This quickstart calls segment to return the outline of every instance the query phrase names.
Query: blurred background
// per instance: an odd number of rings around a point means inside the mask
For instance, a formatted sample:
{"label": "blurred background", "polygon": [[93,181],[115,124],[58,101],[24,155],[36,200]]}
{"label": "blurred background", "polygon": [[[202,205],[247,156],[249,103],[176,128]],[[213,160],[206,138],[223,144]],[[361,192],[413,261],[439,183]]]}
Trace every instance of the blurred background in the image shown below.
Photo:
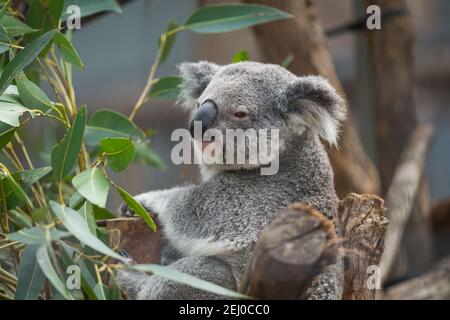
{"label": "blurred background", "polygon": [[[91,113],[102,108],[109,108],[128,114],[136,101],[145,83],[152,60],[157,51],[158,37],[164,30],[169,20],[175,18],[182,24],[196,8],[206,4],[221,3],[225,1],[167,0],[135,0],[125,2],[122,14],[106,14],[82,24],[81,30],[74,33],[73,41],[87,68],[83,71],[74,71],[74,81],[78,104],[87,104]],[[408,0],[414,30],[415,44],[414,88],[415,102],[419,121],[432,120],[435,125],[436,133],[428,156],[426,172],[432,205],[450,197],[450,89],[450,2],[443,0]],[[165,188],[180,184],[198,181],[198,172],[195,166],[174,166],[170,160],[171,147],[175,144],[169,140],[173,129],[186,126],[186,115],[170,100],[154,100],[144,106],[136,119],[137,124],[145,130],[154,129],[158,132],[151,140],[151,145],[168,166],[165,170],[134,165],[114,179],[133,194],[155,189]],[[374,134],[373,111],[369,97],[374,94],[369,80],[373,76],[367,68],[367,43],[362,31],[347,31],[328,37],[328,46],[351,107],[354,122],[367,153],[374,163],[378,163]],[[176,65],[183,61],[206,60],[220,64],[227,64],[238,49],[244,49],[249,52],[251,60],[275,63],[282,61],[264,61],[250,29],[225,34],[199,35],[186,31],[179,34],[173,51],[168,60],[159,70],[159,77],[176,73]],[[360,0],[343,0],[337,1],[317,0],[318,11],[324,30],[332,30],[365,16],[365,8]],[[112,195],[108,205],[114,210],[121,202]],[[38,137],[43,132],[38,123],[34,132],[27,132]],[[46,139],[38,139],[35,150],[40,150],[40,142]]]}

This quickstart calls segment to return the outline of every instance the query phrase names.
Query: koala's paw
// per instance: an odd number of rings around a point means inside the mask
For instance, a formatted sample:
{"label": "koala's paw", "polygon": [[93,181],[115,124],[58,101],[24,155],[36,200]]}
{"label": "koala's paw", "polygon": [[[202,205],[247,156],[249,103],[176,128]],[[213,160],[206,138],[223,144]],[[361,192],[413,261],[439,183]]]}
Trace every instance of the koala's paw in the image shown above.
{"label": "koala's paw", "polygon": [[126,204],[122,204],[119,208],[118,210],[120,215],[123,217],[131,217],[135,216],[135,214]]}
{"label": "koala's paw", "polygon": [[136,261],[130,256],[126,250],[122,249],[121,248],[118,252],[120,256],[121,256],[126,259],[128,264],[136,264]]}

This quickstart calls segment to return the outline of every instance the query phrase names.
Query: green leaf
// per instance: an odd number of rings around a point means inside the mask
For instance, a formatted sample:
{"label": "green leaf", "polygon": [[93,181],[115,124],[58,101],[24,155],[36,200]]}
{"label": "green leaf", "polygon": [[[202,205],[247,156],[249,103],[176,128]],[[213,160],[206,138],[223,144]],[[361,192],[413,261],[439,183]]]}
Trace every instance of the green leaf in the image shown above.
{"label": "green leaf", "polygon": [[73,46],[71,42],[65,35],[61,33],[57,33],[54,39],[54,41],[58,46],[61,57],[63,60],[78,67],[78,68],[83,69],[85,67],[79,55]]}
{"label": "green leaf", "polygon": [[9,185],[12,190],[19,199],[20,200],[27,203],[30,208],[34,209],[33,204],[31,200],[21,186],[15,179],[13,176],[7,175],[6,174],[6,178],[9,183]]}
{"label": "green leaf", "polygon": [[107,246],[100,240],[91,233],[88,226],[83,219],[79,213],[72,209],[67,207],[64,207],[54,201],[50,201],[50,205],[53,211],[54,211],[58,218],[62,220],[64,225],[68,231],[80,241],[93,249],[106,255],[126,263],[127,260],[115,252]]}
{"label": "green leaf", "polygon": [[[24,244],[28,245],[45,244],[49,240],[51,241],[60,239],[66,237],[70,236],[70,233],[53,228],[50,230],[48,235],[46,233],[41,227],[37,226],[31,228],[23,229],[16,232],[8,235],[8,239],[12,241],[17,241]],[[49,237],[49,239],[47,239],[47,235]]]}
{"label": "green leaf", "polygon": [[17,211],[18,210],[9,210],[9,217],[13,223],[17,225],[18,227],[22,229],[25,228],[31,228],[32,226],[32,222],[30,218],[26,215]]}
{"label": "green leaf", "polygon": [[5,3],[4,4],[0,10],[0,21],[3,18],[8,11],[8,9],[12,1],[13,0],[9,0]]}
{"label": "green leaf", "polygon": [[96,167],[95,167],[80,173],[73,178],[72,182],[74,186],[81,195],[92,203],[97,205],[101,207],[104,207],[106,203],[109,189],[109,184],[107,180],[101,171]]}
{"label": "green leaf", "polygon": [[28,245],[22,254],[19,268],[18,283],[16,288],[15,299],[18,300],[36,300],[39,296],[41,290],[42,290],[45,278],[37,262],[36,255],[38,247],[37,245]]}
{"label": "green leaf", "polygon": [[14,135],[16,128],[0,121],[0,150],[8,144],[11,140]]}
{"label": "green leaf", "polygon": [[70,16],[71,12],[66,11],[68,7],[72,5],[76,5],[80,7],[81,11],[81,17],[85,17],[93,14],[105,11],[112,11],[117,13],[121,13],[122,11],[120,7],[115,0],[94,0],[96,1],[88,0],[64,0],[64,8],[62,18],[63,22]]}
{"label": "green leaf", "polygon": [[93,207],[91,203],[87,202],[85,202],[81,208],[78,211],[81,215],[88,226],[91,233],[95,236],[96,236],[96,221],[93,214]]}
{"label": "green leaf", "polygon": [[261,5],[249,4],[226,4],[224,5],[214,5],[202,7],[192,14],[184,26],[186,28],[198,33],[215,33],[228,32],[268,22],[282,19],[291,18],[291,14],[287,13],[271,7]]}
{"label": "green leaf", "polygon": [[140,216],[153,231],[156,231],[157,227],[152,218],[145,208],[137,201],[127,192],[122,188],[118,186],[115,186],[118,192],[122,199],[126,204],[136,215]]}
{"label": "green leaf", "polygon": [[[176,33],[174,33],[166,37],[165,44],[165,46],[161,54],[160,63],[161,64],[163,64],[167,59],[174,45],[176,38]],[[165,31],[165,33],[169,32],[177,28],[178,26],[177,21],[174,19],[169,22],[169,23]],[[161,43],[158,44],[161,45]]]}
{"label": "green leaf", "polygon": [[160,169],[166,169],[166,165],[165,164],[157,154],[151,149],[150,145],[146,142],[141,142],[143,143],[137,143],[135,144],[136,152],[136,162],[140,163],[145,165],[154,166]]}
{"label": "green leaf", "polygon": [[[16,182],[18,182],[23,189],[27,190],[35,183],[45,176],[52,170],[49,166],[41,168],[13,173],[12,176]],[[6,177],[1,180],[1,184],[2,183],[8,209],[11,209],[21,204],[22,202],[21,198],[14,193],[14,186],[12,186],[9,180]],[[3,208],[3,200],[0,196],[0,207]]]}
{"label": "green leaf", "polygon": [[281,64],[281,66],[287,69],[292,62],[294,58],[294,56],[292,53],[290,54],[285,58]]}
{"label": "green leaf", "polygon": [[151,91],[150,89],[149,97],[155,98],[155,97],[159,98],[168,99],[177,99],[178,96],[181,90],[182,78],[174,76],[169,76],[167,77],[159,78],[152,86]]}
{"label": "green leaf", "polygon": [[177,282],[182,283],[195,288],[224,296],[236,298],[249,298],[245,295],[220,286],[208,281],[203,280],[185,273],[181,272],[167,266],[158,265],[152,264],[139,264],[137,265],[131,265],[132,269],[144,272],[149,272],[155,275]]}
{"label": "green leaf", "polygon": [[125,170],[128,166],[134,159],[135,153],[135,148],[133,143],[130,139],[124,138],[106,138],[101,140],[101,144],[102,150],[107,155],[108,159],[108,165],[113,171],[118,172]]}
{"label": "green leaf", "polygon": [[14,58],[5,68],[0,77],[0,95],[4,93],[16,75],[20,72],[34,60],[45,47],[53,38],[57,31],[58,30],[53,30],[44,34],[35,40],[30,43],[14,57]]}
{"label": "green leaf", "polygon": [[24,74],[21,76],[16,77],[16,82],[20,97],[25,106],[31,109],[37,109],[43,112],[47,112],[51,108],[53,104],[52,103],[42,89],[34,83],[26,78]]}
{"label": "green leaf", "polygon": [[68,130],[63,138],[52,150],[51,161],[55,177],[56,177],[58,181],[62,181],[71,171],[75,165],[80,151],[86,124],[86,107],[84,107],[79,110],[75,119],[72,125]]}
{"label": "green leaf", "polygon": [[94,217],[96,221],[99,220],[113,219],[117,218],[117,216],[111,212],[106,209],[93,205],[93,211]]}
{"label": "green leaf", "polygon": [[20,123],[19,119],[25,112],[29,112],[30,110],[20,105],[13,103],[4,102],[0,102],[0,122],[2,122],[14,127],[19,127]]}
{"label": "green leaf", "polygon": [[140,129],[132,122],[128,118],[121,114],[110,110],[99,110],[91,117],[86,128],[85,142],[91,146],[100,145],[100,141],[105,138],[114,137],[132,138],[135,141],[145,141],[146,139],[144,132]]}
{"label": "green leaf", "polygon": [[42,271],[48,279],[58,292],[62,294],[65,299],[69,300],[73,300],[73,298],[67,289],[63,281],[60,279],[58,274],[54,268],[51,262],[48,251],[53,249],[47,247],[47,245],[43,244],[37,249],[36,256],[37,261]]}
{"label": "green leaf", "polygon": [[[63,2],[59,0],[50,0],[46,1],[38,0],[28,0],[29,4],[25,21],[29,26],[33,28],[38,30],[38,32],[31,34],[25,35],[25,41],[28,42],[32,41],[41,35],[53,29],[58,29],[60,26],[60,19],[62,11],[63,6]],[[49,46],[43,50],[43,53],[47,52]]]}
{"label": "green leaf", "polygon": [[246,61],[250,60],[250,58],[248,52],[245,50],[241,49],[237,51],[232,58],[232,63],[243,62],[241,61]]}
{"label": "green leaf", "polygon": [[7,15],[5,15],[0,21],[0,26],[2,26],[8,36],[13,37],[24,35],[24,34],[36,32],[37,30],[32,28],[26,24],[15,18],[11,16]]}

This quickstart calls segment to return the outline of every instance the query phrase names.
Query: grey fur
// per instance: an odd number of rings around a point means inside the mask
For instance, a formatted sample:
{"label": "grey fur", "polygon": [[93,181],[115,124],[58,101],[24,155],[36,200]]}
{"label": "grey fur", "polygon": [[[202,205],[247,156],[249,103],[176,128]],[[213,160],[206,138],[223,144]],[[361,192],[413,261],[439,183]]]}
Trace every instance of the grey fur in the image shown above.
{"label": "grey fur", "polygon": [[[224,66],[220,66],[206,62],[184,63],[180,66],[180,72],[185,81],[180,103],[194,115],[198,103],[211,99],[217,104],[219,112],[215,125],[216,129],[237,128],[248,129],[279,128],[281,142],[278,174],[263,177],[258,168],[246,168],[241,165],[203,165],[204,178],[202,184],[149,192],[135,197],[149,210],[157,214],[169,246],[163,250],[162,260],[174,268],[213,282],[228,288],[236,290],[262,230],[279,210],[294,202],[301,202],[311,205],[331,219],[336,215],[338,202],[333,183],[333,174],[327,154],[318,136],[335,144],[339,126],[345,115],[345,107],[342,99],[325,79],[318,77],[297,77],[279,66],[252,62],[245,62]],[[140,299],[217,298],[213,295],[164,279],[135,272],[121,271],[118,276],[119,284],[131,297]],[[342,293],[341,260],[318,278],[310,292],[310,299],[340,299]],[[249,118],[242,121],[232,118],[233,110],[244,105],[249,111]]]}

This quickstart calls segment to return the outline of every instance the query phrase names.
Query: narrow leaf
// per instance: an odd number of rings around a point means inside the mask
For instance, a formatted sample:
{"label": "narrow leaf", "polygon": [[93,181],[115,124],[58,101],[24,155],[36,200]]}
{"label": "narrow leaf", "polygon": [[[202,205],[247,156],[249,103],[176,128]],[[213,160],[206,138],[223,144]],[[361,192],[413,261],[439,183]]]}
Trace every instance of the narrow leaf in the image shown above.
{"label": "narrow leaf", "polygon": [[41,112],[46,112],[50,109],[53,104],[52,103],[42,89],[40,88],[34,83],[26,78],[25,75],[23,75],[16,78],[16,82],[20,97],[25,106],[31,109],[37,109],[43,111]]}
{"label": "narrow leaf", "polygon": [[0,96],[11,83],[15,76],[20,72],[34,60],[45,47],[52,39],[58,30],[53,30],[44,34],[30,43],[14,57],[14,58],[5,68],[0,77]]}
{"label": "narrow leaf", "polygon": [[54,268],[52,264],[49,256],[48,249],[47,245],[43,244],[37,249],[36,256],[37,261],[42,271],[50,282],[61,295],[68,300],[73,300],[73,298],[67,289],[63,281],[60,279],[58,274]]}
{"label": "narrow leaf", "polygon": [[115,186],[118,192],[122,199],[126,204],[136,215],[140,216],[153,231],[156,231],[157,227],[152,218],[145,208],[137,201],[127,192],[122,188],[118,186]]}
{"label": "narrow leaf", "polygon": [[86,124],[86,108],[84,107],[79,110],[71,128],[69,128],[62,140],[52,149],[51,161],[55,177],[58,181],[62,181],[71,171],[75,165],[80,151]]}
{"label": "narrow leaf", "polygon": [[50,205],[53,211],[62,221],[67,230],[80,241],[93,249],[106,255],[121,261],[128,262],[124,258],[115,252],[107,246],[100,240],[91,233],[88,226],[80,215],[74,210],[70,208],[61,206],[61,205],[53,201],[50,201]]}
{"label": "narrow leaf", "polygon": [[158,265],[152,264],[141,264],[139,265],[132,265],[131,267],[136,270],[144,272],[149,272],[155,275],[177,282],[182,283],[195,288],[224,296],[236,298],[249,298],[245,295],[220,286],[211,282],[203,280],[185,273],[176,270],[167,266]]}
{"label": "narrow leaf", "polygon": [[54,39],[54,42],[58,45],[59,51],[61,55],[61,58],[65,61],[76,66],[81,69],[84,69],[84,65],[79,55],[68,38],[63,34],[61,33],[57,33]]}
{"label": "narrow leaf", "polygon": [[39,245],[28,245],[22,254],[19,269],[18,282],[16,290],[15,299],[18,300],[36,300],[39,296],[41,290],[42,290],[45,278],[37,262],[36,255]]}
{"label": "narrow leaf", "polygon": [[202,7],[192,14],[185,25],[186,28],[198,33],[214,33],[227,32],[236,30],[281,19],[292,18],[290,14],[271,7],[261,5],[249,4],[227,4],[223,5],[214,5]]}
{"label": "narrow leaf", "polygon": [[0,24],[3,28],[8,36],[13,37],[20,36],[29,33],[36,32],[37,30],[30,27],[24,23],[17,19],[11,16],[7,15],[6,15],[0,20]]}
{"label": "narrow leaf", "polygon": [[84,17],[97,13],[105,11],[112,11],[117,13],[121,13],[122,11],[120,7],[115,0],[94,0],[96,1],[90,0],[64,0],[64,8],[62,18],[63,22],[70,16],[71,12],[67,10],[69,6],[74,5],[78,6],[81,11],[81,16]]}
{"label": "narrow leaf", "polygon": [[[166,39],[165,46],[161,55],[160,62],[160,64],[164,63],[167,59],[171,52],[175,42],[176,38],[176,33],[169,35]],[[169,23],[166,29],[166,33],[171,31],[177,28],[178,26],[177,21],[174,19],[169,22]],[[161,43],[158,44],[161,45]]]}

